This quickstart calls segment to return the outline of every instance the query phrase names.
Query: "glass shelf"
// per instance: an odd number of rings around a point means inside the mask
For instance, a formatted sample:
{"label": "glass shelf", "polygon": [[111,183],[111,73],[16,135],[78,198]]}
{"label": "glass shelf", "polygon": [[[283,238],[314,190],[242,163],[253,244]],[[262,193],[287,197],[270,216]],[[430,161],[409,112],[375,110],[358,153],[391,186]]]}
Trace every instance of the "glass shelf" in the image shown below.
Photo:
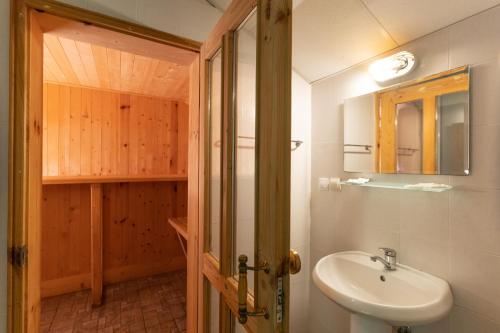
{"label": "glass shelf", "polygon": [[408,190],[412,191],[431,192],[444,192],[452,189],[453,187],[449,185],[445,185],[448,187],[430,187],[426,188],[422,187],[410,187],[407,185],[416,185],[414,184],[398,183],[382,182],[372,181],[362,184],[358,184],[348,183],[342,180],[339,184],[341,185],[362,187],[383,188],[387,189]]}

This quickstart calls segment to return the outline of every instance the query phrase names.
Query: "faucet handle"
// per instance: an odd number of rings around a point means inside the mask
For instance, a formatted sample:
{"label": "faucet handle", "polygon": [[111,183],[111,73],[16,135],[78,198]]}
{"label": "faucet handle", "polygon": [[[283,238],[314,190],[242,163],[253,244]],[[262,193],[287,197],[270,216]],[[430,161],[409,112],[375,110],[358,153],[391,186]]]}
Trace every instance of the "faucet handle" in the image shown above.
{"label": "faucet handle", "polygon": [[397,253],[395,249],[384,247],[380,247],[379,250],[383,252],[385,256],[394,257],[396,257]]}

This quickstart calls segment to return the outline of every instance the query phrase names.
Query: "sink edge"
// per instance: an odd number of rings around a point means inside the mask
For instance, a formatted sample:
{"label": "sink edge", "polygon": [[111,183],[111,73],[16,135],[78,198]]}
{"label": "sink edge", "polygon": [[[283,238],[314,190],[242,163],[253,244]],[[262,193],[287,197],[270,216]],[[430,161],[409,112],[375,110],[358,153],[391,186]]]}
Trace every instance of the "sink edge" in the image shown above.
{"label": "sink edge", "polygon": [[[398,264],[399,267],[430,278],[434,281],[439,283],[447,290],[433,302],[415,306],[392,306],[383,304],[366,302],[360,299],[352,297],[346,294],[336,291],[321,280],[318,273],[318,267],[321,262],[332,256],[337,256],[349,254],[363,255],[368,257],[372,255],[362,251],[341,251],[325,256],[318,261],[313,270],[313,280],[316,286],[321,290],[324,295],[337,304],[351,311],[378,318],[387,322],[395,326],[400,325],[421,325],[431,323],[443,318],[448,314],[453,305],[453,299],[450,286],[448,282],[438,277],[414,268],[404,265]],[[388,316],[385,312],[389,309],[394,313]],[[435,314],[430,316],[429,313]],[[425,311],[425,314],[421,313]]]}

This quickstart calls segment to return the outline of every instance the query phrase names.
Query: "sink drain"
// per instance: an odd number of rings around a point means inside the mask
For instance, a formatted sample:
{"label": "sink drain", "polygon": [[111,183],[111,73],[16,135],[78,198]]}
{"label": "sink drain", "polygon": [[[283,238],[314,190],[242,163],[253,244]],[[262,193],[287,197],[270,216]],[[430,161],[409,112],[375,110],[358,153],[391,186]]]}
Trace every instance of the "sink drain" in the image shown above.
{"label": "sink drain", "polygon": [[403,326],[405,327],[400,327],[397,329],[397,333],[411,333],[411,328],[408,326]]}
{"label": "sink drain", "polygon": [[385,276],[381,275],[380,276],[380,280],[383,282],[387,281],[386,280]]}

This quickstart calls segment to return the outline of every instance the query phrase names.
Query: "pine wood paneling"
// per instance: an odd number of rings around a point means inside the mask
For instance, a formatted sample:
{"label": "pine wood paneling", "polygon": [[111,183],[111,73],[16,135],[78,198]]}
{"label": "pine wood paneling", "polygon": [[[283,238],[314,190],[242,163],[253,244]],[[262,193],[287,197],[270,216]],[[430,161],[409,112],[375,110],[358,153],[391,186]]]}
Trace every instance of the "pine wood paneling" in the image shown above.
{"label": "pine wood paneling", "polygon": [[[104,283],[111,283],[162,272],[178,269],[185,266],[185,259],[174,230],[168,223],[168,218],[187,216],[187,182],[145,182],[143,183],[122,183],[102,184],[102,224],[103,250],[102,255],[104,278]],[[63,185],[43,185],[42,246],[42,296],[51,296],[90,287],[91,261],[91,243],[90,186],[86,184],[67,184]]]}
{"label": "pine wood paneling", "polygon": [[59,67],[67,83],[78,84],[80,83],[73,69],[73,67],[69,60],[69,58],[58,37],[56,36],[48,34],[44,36],[44,44],[54,60],[54,63],[48,63],[47,66],[51,68],[55,64]]}
{"label": "pine wood paneling", "polygon": [[91,204],[89,183],[102,183],[102,196],[103,276],[105,284],[185,267],[185,259],[174,231],[168,223],[168,218],[187,216],[187,186],[188,106],[184,102],[162,98],[56,84],[44,83],[44,155],[44,176],[47,182],[44,186],[42,229],[42,295],[47,296],[87,288],[92,284],[91,265]]}
{"label": "pine wood paneling", "polygon": [[130,92],[166,98],[177,99],[187,102],[189,90],[189,66],[123,51],[95,44],[65,38],[50,33],[44,35],[44,81],[47,82],[111,90],[118,92]]}
{"label": "pine wood paneling", "polygon": [[[37,295],[40,278],[37,273],[38,257],[41,253],[37,233],[41,222],[39,204],[41,187],[42,153],[41,135],[42,119],[42,106],[40,89],[42,80],[37,78],[43,65],[38,61],[42,59],[39,46],[29,42],[30,34],[35,31],[41,40],[41,32],[33,20],[35,9],[74,20],[75,25],[85,27],[104,27],[117,34],[128,35],[141,40],[152,40],[172,47],[176,46],[183,50],[199,51],[199,43],[181,38],[139,25],[53,1],[29,0],[12,1],[11,22],[10,71],[16,75],[9,75],[10,96],[9,111],[11,120],[9,124],[11,136],[9,146],[9,225],[8,246],[27,245],[29,249],[26,267],[19,269],[9,263],[8,268],[8,299],[7,332],[36,332],[39,327],[39,299]],[[85,21],[90,25],[81,25]]]}
{"label": "pine wood paneling", "polygon": [[43,187],[42,226],[42,281],[48,281],[86,273],[90,273],[90,190],[88,185],[77,185],[52,185]]}
{"label": "pine wood paneling", "polygon": [[104,205],[103,218],[105,222],[104,227],[104,264],[105,270],[126,266],[145,265],[151,265],[161,262],[165,263],[176,257],[183,257],[176,235],[168,223],[168,217],[186,216],[186,183],[153,183],[124,183],[106,184],[103,189]]}
{"label": "pine wood paneling", "polygon": [[178,117],[177,122],[178,126],[177,133],[177,157],[178,162],[177,167],[177,172],[180,174],[187,174],[188,163],[188,144],[189,122],[189,112],[188,105],[183,103],[179,103],[177,113]]}
{"label": "pine wood paneling", "polygon": [[44,87],[44,136],[44,176],[78,176],[91,175],[95,176],[172,175],[187,175],[188,119],[188,106],[183,102],[161,98],[75,87],[46,83]]}

